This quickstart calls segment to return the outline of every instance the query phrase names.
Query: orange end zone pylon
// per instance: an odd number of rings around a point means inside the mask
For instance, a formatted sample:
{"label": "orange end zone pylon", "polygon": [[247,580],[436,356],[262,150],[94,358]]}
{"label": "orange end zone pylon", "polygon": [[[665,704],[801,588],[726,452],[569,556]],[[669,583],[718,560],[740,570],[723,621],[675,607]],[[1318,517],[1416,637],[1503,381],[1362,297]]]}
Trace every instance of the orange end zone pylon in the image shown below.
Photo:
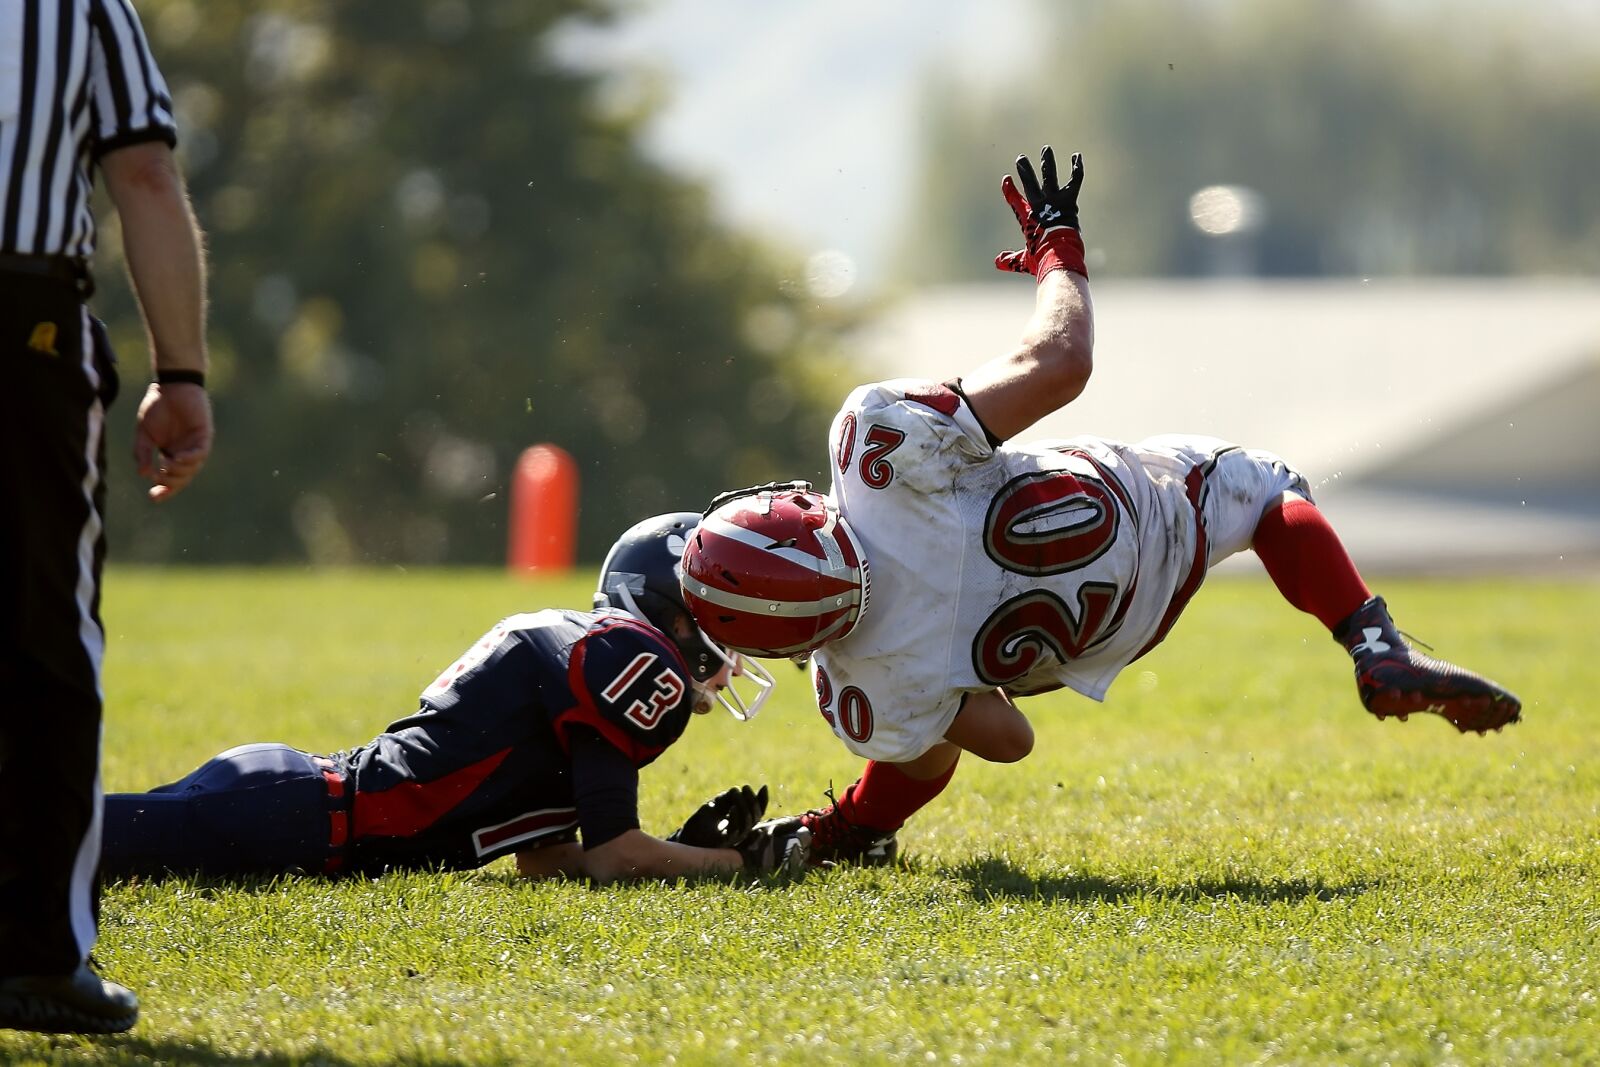
{"label": "orange end zone pylon", "polygon": [[575,564],[578,502],[578,476],[575,461],[566,451],[552,444],[541,444],[526,449],[517,462],[512,481],[508,546],[508,568],[514,572],[556,573],[570,570]]}

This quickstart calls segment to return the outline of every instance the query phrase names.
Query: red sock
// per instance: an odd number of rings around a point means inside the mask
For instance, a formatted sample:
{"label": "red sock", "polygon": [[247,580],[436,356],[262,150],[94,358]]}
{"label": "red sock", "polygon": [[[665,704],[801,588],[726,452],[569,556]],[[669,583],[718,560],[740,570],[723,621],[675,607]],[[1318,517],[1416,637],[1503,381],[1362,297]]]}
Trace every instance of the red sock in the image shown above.
{"label": "red sock", "polygon": [[1330,631],[1372,596],[1331,525],[1311,502],[1297,498],[1266,512],[1254,531],[1253,548],[1281,593],[1293,607],[1316,616]]}
{"label": "red sock", "polygon": [[911,778],[892,763],[870,761],[859,779],[847,790],[837,805],[839,814],[851,824],[887,831],[899,829],[910,816],[941,793],[955,773],[955,762],[939,777],[924,780]]}

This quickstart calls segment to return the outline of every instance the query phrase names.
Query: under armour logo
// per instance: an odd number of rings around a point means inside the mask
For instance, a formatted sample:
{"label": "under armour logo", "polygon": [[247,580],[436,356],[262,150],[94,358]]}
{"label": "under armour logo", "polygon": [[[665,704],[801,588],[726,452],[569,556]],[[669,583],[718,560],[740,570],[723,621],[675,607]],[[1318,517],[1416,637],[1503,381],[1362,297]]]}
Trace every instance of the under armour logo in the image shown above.
{"label": "under armour logo", "polygon": [[1351,647],[1349,651],[1352,656],[1359,656],[1365,653],[1379,653],[1391,650],[1392,646],[1381,639],[1383,632],[1382,627],[1366,627],[1362,629],[1363,641]]}
{"label": "under armour logo", "polygon": [[58,334],[58,327],[54,322],[44,321],[36,324],[33,329],[28,342],[28,348],[50,356],[59,356],[56,346]]}
{"label": "under armour logo", "polygon": [[1051,205],[1045,204],[1038,213],[1039,219],[1046,224],[1052,223],[1058,220],[1062,217],[1062,212],[1058,209]]}

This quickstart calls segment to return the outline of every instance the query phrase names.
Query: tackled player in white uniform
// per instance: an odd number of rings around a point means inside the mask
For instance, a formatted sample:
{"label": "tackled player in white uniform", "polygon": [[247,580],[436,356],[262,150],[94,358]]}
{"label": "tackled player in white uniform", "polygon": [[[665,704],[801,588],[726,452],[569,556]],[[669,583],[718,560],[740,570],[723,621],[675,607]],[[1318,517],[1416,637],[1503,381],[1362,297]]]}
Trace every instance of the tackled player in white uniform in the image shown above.
{"label": "tackled player in white uniform", "polygon": [[1005,442],[1082,394],[1092,371],[1093,317],[1076,205],[1084,169],[1075,154],[1068,183],[1058,185],[1053,152],[1045,147],[1039,177],[1025,156],[1001,187],[1023,231],[1024,248],[997,256],[996,265],[1037,279],[1035,311],[1015,348],[946,383],[900,379],[856,388],[834,421],[830,443],[832,495],[815,494],[806,483],[777,483],[718,496],[685,546],[682,577],[685,602],[708,638],[747,655],[812,657],[819,707],[845,745],[869,760],[862,776],[828,807],[789,817],[810,830],[813,862],[882,862],[895,855],[897,828],[948,784],[962,751],[996,763],[1020,760],[1033,749],[1033,728],[1012,699],[1066,686],[1098,701],[1121,670],[1162,640],[1215,562],[1250,547],[1289,604],[1316,617],[1352,658],[1360,700],[1378,718],[1438,713],[1462,732],[1484,733],[1520,720],[1519,699],[1488,679],[1412,649],[1367,586],[1299,475],[1276,456],[1200,436],[1161,436],[1132,445],[1090,436],[1019,446]]}
{"label": "tackled player in white uniform", "polygon": [[858,387],[837,415],[830,434],[833,481],[830,495],[871,565],[872,605],[849,635],[821,646],[813,655],[813,679],[835,732],[852,751],[869,759],[908,763],[942,740],[968,694],[998,689],[1020,697],[1066,687],[1099,701],[1122,669],[1159,643],[1211,565],[1248,547],[1258,518],[1288,490],[1309,496],[1302,478],[1277,457],[1203,436],[1166,436],[1131,445],[1094,436],[993,447],[965,399],[948,385],[904,379]]}

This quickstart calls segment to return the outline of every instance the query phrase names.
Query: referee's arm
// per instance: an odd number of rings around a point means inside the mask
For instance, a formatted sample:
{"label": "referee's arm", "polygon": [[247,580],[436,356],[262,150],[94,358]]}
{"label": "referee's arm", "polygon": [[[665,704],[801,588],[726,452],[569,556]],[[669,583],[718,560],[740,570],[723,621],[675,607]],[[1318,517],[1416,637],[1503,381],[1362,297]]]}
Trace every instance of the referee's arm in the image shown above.
{"label": "referee's arm", "polygon": [[[147,325],[152,359],[157,376],[170,371],[207,371],[203,244],[172,149],[162,140],[149,140],[113,149],[100,156],[99,167],[121,220],[124,253]],[[140,475],[154,481],[150,497],[159,501],[183,489],[205,463],[213,440],[209,398],[201,385],[180,383],[152,384],[141,404],[135,441],[135,455]]]}

